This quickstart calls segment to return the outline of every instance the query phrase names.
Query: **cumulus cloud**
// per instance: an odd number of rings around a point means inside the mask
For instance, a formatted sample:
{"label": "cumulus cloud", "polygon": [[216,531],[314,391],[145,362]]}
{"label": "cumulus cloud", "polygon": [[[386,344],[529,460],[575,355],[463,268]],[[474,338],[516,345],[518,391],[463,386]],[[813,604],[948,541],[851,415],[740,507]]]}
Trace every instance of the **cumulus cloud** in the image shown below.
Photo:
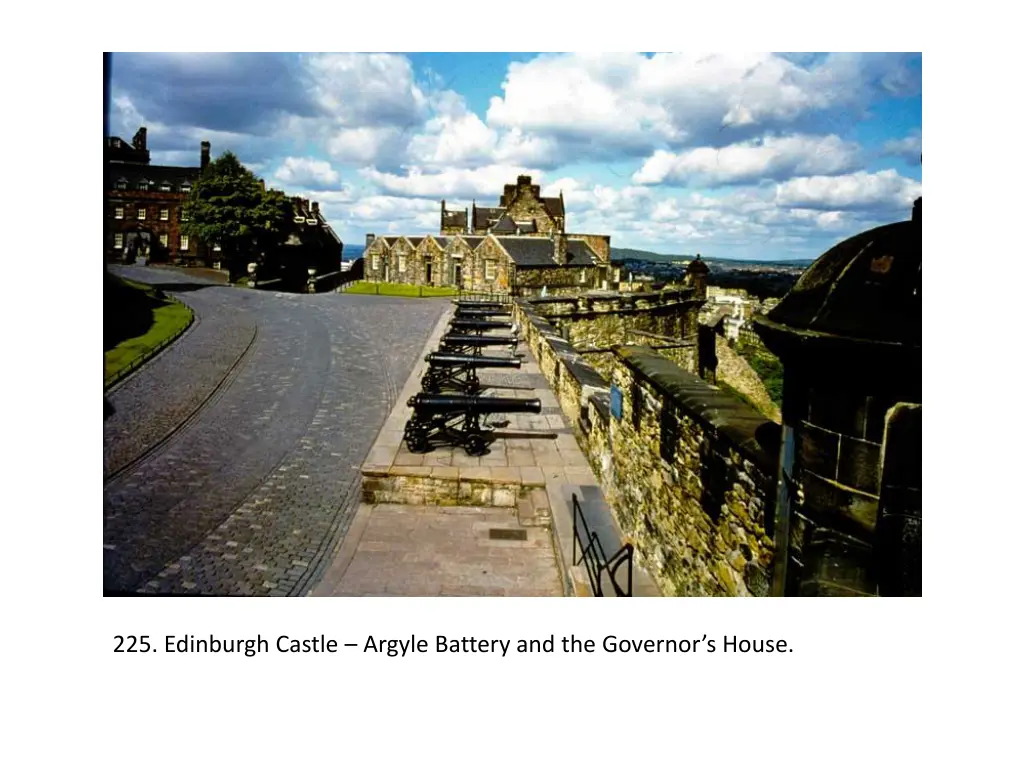
{"label": "cumulus cloud", "polygon": [[340,176],[327,161],[306,157],[286,157],[280,167],[276,170],[274,175],[276,179],[286,184],[303,185],[315,189],[325,189],[335,185],[339,182]]}
{"label": "cumulus cloud", "polygon": [[763,179],[781,179],[796,175],[834,174],[852,169],[857,161],[858,146],[833,135],[822,137],[797,135],[785,137],[769,137],[719,148],[703,147],[678,153],[661,150],[654,153],[632,177],[635,184],[708,185],[755,183]]}
{"label": "cumulus cloud", "polygon": [[361,175],[380,189],[393,195],[412,197],[457,198],[479,197],[488,199],[497,197],[505,184],[515,180],[517,176],[524,173],[533,176],[536,183],[541,175],[540,171],[502,165],[490,165],[473,169],[454,168],[435,173],[424,173],[420,168],[413,168],[405,175],[384,172],[371,168],[360,170]]}
{"label": "cumulus cloud", "polygon": [[494,128],[514,128],[582,148],[613,148],[620,153],[641,155],[658,148],[730,144],[768,131],[801,127],[820,112],[859,110],[879,93],[909,93],[919,86],[920,73],[910,66],[903,55],[837,54],[800,60],[769,54],[720,54],[668,53],[647,57],[641,54],[589,54],[543,55],[527,62],[511,64],[503,86],[504,96],[491,98],[486,121]]}
{"label": "cumulus cloud", "polygon": [[883,146],[882,151],[882,155],[899,157],[912,166],[921,164],[922,147],[921,132],[914,132],[904,138],[887,141]]}
{"label": "cumulus cloud", "polygon": [[921,194],[921,183],[901,176],[892,169],[871,173],[861,171],[841,176],[819,176],[796,178],[777,185],[775,193],[776,202],[785,207],[840,210],[847,209],[867,209],[910,212],[914,199]]}

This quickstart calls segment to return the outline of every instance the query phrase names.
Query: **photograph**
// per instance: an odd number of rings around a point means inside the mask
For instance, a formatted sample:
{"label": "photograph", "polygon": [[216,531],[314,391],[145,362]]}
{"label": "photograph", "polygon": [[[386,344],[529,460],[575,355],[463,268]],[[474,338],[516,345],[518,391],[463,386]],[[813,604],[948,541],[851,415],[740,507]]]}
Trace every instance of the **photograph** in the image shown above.
{"label": "photograph", "polygon": [[918,53],[621,53],[107,53],[103,60],[103,596],[455,597],[922,597],[922,55]]}

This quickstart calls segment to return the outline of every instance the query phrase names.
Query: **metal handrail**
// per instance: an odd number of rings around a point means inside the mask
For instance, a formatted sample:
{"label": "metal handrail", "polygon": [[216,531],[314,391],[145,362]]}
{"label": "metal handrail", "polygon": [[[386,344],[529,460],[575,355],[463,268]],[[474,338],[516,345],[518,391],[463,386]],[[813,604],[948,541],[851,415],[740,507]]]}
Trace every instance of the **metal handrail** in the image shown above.
{"label": "metal handrail", "polygon": [[[631,597],[633,586],[633,558],[634,548],[632,544],[627,542],[609,558],[605,554],[604,549],[596,533],[590,530],[582,513],[582,508],[575,493],[572,495],[573,515],[573,565],[584,564],[593,594],[598,597],[604,597],[601,575],[602,571],[607,572],[616,596],[623,597]],[[623,564],[627,565],[627,583],[625,591],[619,584],[616,578],[617,571]],[[580,548],[580,558],[576,558],[577,542]]]}

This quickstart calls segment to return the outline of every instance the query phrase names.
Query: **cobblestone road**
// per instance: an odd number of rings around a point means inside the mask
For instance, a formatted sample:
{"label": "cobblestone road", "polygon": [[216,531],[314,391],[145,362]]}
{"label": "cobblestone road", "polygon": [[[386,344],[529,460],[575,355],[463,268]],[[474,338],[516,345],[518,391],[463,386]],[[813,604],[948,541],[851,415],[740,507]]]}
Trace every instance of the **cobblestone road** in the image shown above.
{"label": "cobblestone road", "polygon": [[317,579],[325,556],[347,527],[359,499],[359,467],[446,303],[441,300],[413,300],[339,294],[307,295],[277,294],[216,285],[167,271],[136,267],[117,268],[123,275],[160,286],[194,308],[199,322],[171,347],[106,396],[114,411],[104,422],[104,590],[111,592],[241,595],[303,594]]}

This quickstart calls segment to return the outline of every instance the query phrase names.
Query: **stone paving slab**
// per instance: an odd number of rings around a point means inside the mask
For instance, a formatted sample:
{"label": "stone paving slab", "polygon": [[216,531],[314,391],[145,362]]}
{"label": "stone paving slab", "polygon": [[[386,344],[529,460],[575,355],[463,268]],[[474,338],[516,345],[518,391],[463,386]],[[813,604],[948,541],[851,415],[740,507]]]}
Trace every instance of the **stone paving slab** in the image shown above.
{"label": "stone paving slab", "polygon": [[[342,550],[312,594],[316,596],[562,596],[563,590],[548,528],[524,526],[520,525],[515,512],[509,509],[394,505],[362,505]],[[523,539],[493,538],[492,531],[519,532]]]}

